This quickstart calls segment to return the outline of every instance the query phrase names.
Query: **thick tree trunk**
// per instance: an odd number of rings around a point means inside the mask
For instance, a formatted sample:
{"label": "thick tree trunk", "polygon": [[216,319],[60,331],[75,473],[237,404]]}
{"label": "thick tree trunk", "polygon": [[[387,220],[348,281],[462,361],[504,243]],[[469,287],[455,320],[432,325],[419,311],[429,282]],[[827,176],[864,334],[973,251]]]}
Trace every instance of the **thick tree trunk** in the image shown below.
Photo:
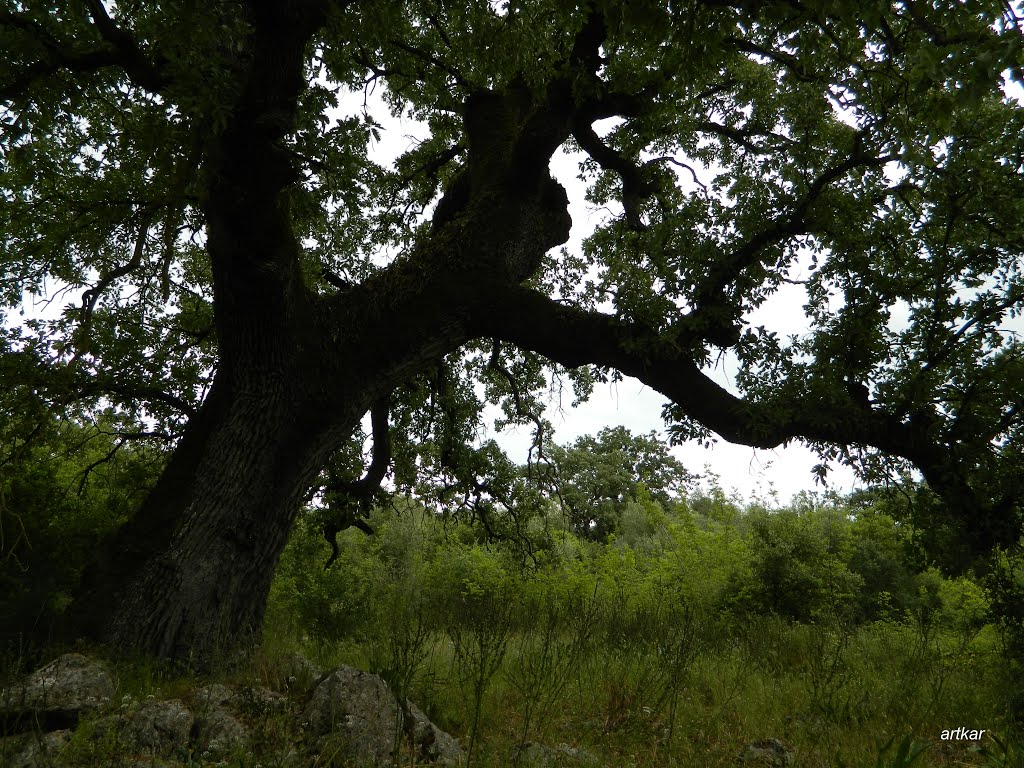
{"label": "thick tree trunk", "polygon": [[208,195],[205,209],[220,360],[214,387],[184,435],[166,471],[138,514],[122,529],[87,574],[71,612],[71,631],[124,648],[208,667],[258,636],[273,572],[302,499],[332,451],[341,445],[373,402],[481,332],[480,318],[492,312],[496,287],[523,282],[539,268],[545,251],[568,240],[570,224],[565,191],[550,177],[546,161],[569,133],[571,101],[566,91],[524,120],[516,109],[524,94],[483,93],[470,101],[466,121],[472,144],[467,166],[439,204],[432,236],[399,262],[349,289],[328,297],[310,291],[301,272],[300,249],[289,214],[290,187],[296,182],[295,157],[284,145],[304,83],[304,49],[321,19],[317,3],[295,2],[291,11],[270,3],[253,9],[251,51],[231,121],[207,152]]}
{"label": "thick tree trunk", "polygon": [[346,438],[375,395],[371,386],[338,387],[337,365],[331,372],[321,365],[328,329],[316,318],[317,300],[304,286],[288,206],[288,188],[296,179],[293,158],[280,142],[292,128],[298,96],[304,87],[305,46],[325,16],[322,3],[297,2],[251,6],[248,11],[254,31],[238,64],[237,100],[226,128],[206,148],[205,166],[210,181],[205,209],[220,360],[212,390],[175,450],[169,466],[139,512],[116,536],[89,570],[71,611],[70,631],[117,646],[207,667],[258,637],[272,574],[304,495],[329,454]]}
{"label": "thick tree trunk", "polygon": [[288,378],[251,377],[232,383],[220,376],[160,481],[138,514],[116,535],[105,554],[90,571],[73,610],[74,630],[119,647],[208,667],[258,639],[271,578],[304,495],[330,451],[358,421],[361,405],[332,422],[292,399],[295,391]]}

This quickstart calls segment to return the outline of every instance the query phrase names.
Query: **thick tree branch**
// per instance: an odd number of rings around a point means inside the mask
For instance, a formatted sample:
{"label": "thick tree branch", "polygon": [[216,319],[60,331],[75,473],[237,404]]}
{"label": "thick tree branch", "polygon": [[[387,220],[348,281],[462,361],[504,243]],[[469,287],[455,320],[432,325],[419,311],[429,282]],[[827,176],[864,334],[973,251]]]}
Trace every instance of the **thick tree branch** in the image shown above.
{"label": "thick tree branch", "polygon": [[607,37],[607,28],[601,11],[593,8],[575,38],[569,61],[571,72],[585,85],[581,87],[574,82],[570,88],[578,91],[572,95],[579,103],[575,110],[571,125],[572,135],[583,149],[605,170],[617,172],[622,181],[622,202],[627,223],[632,230],[640,231],[646,228],[642,221],[639,208],[642,201],[654,193],[653,185],[645,181],[640,166],[603,142],[591,126],[594,120],[622,113],[636,114],[640,111],[642,100],[635,97],[607,93],[607,84],[597,75],[603,63],[601,48]]}
{"label": "thick tree branch", "polygon": [[166,76],[146,55],[133,35],[123,28],[118,26],[109,16],[100,0],[85,0],[95,26],[104,40],[108,43],[118,56],[118,63],[135,84],[152,92],[158,92],[164,89],[167,83]]}
{"label": "thick tree branch", "polygon": [[321,268],[321,277],[332,286],[342,291],[350,289],[354,284],[326,267]]}
{"label": "thick tree branch", "polygon": [[640,204],[655,191],[655,186],[644,179],[641,168],[628,158],[602,142],[590,124],[577,122],[573,130],[573,135],[580,147],[604,169],[614,171],[620,176],[622,183],[621,201],[623,206],[627,223],[632,230],[639,231],[645,230],[646,226],[641,219]]}
{"label": "thick tree branch", "polygon": [[772,448],[795,438],[831,443],[871,445],[916,462],[931,459],[936,449],[910,426],[882,412],[868,410],[856,402],[801,402],[763,406],[733,395],[707,377],[682,345],[638,324],[564,305],[526,288],[517,286],[501,289],[488,312],[475,319],[478,333],[531,349],[569,368],[589,364],[610,367],[644,382],[680,406],[692,418],[728,441],[759,448]]}
{"label": "thick tree branch", "polygon": [[597,73],[602,65],[601,48],[607,37],[607,27],[602,11],[596,7],[592,7],[579,31],[575,36],[569,59],[571,64],[581,69],[583,73],[596,77]]}
{"label": "thick tree branch", "polygon": [[798,143],[787,137],[771,132],[761,132],[729,126],[712,121],[704,121],[697,126],[698,130],[714,134],[738,144],[752,154],[763,155],[768,154],[775,150],[771,147],[756,143],[752,138],[766,138],[771,139],[781,144],[793,145]]}
{"label": "thick tree branch", "polygon": [[[305,71],[307,45],[326,19],[326,2],[253,3],[244,70],[239,72],[238,96],[226,111],[230,114],[224,129],[211,144],[204,162],[209,171],[209,184],[204,209],[216,307],[232,306],[232,311],[215,313],[221,358],[229,365],[267,359],[271,348],[283,349],[290,330],[282,320],[287,316],[298,317],[309,309],[313,296],[304,283],[298,257],[300,248],[293,226],[287,189],[302,178],[294,153],[287,145],[286,137],[295,130],[300,97],[307,86]],[[254,322],[264,325],[253,344],[249,335]]]}
{"label": "thick tree branch", "polygon": [[41,24],[21,14],[10,12],[0,12],[0,26],[20,30],[42,49],[44,56],[21,69],[11,82],[0,84],[0,100],[9,101],[19,98],[39,79],[51,76],[62,70],[78,73],[92,72],[107,67],[119,67],[135,85],[154,93],[163,92],[168,82],[166,76],[144,53],[133,36],[112,21],[98,0],[88,0],[87,5],[95,27],[105,46],[88,50],[77,50],[73,44],[57,39]]}

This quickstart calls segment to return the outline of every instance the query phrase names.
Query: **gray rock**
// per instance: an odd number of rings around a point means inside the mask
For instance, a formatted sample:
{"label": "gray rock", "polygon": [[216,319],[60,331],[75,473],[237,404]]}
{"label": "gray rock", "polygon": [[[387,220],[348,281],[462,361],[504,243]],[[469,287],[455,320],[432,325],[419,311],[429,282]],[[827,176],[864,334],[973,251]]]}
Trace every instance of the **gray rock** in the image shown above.
{"label": "gray rock", "polygon": [[214,683],[205,686],[194,691],[192,697],[195,707],[199,711],[203,709],[227,704],[232,700],[235,695],[233,691],[226,686],[218,683]]}
{"label": "gray rock", "polygon": [[9,761],[4,763],[10,768],[51,768],[60,765],[59,754],[72,737],[72,732],[69,728],[42,734],[23,734],[8,740],[0,752],[0,756]]}
{"label": "gray rock", "polygon": [[512,746],[509,763],[516,768],[556,768],[558,764],[554,750],[542,744],[535,742],[526,742]]}
{"label": "gray rock", "polygon": [[7,718],[19,713],[40,715],[61,716],[75,722],[82,714],[93,712],[109,703],[115,688],[113,676],[105,664],[78,654],[65,654],[29,675],[25,680],[0,691],[0,716]]}
{"label": "gray rock", "polygon": [[179,699],[164,700],[146,699],[124,725],[124,735],[127,741],[135,747],[147,750],[159,755],[168,755],[177,749],[188,745],[194,720],[192,714]]}
{"label": "gray rock", "polygon": [[416,705],[407,700],[407,708],[412,720],[411,737],[414,749],[421,760],[448,766],[461,765],[464,761],[464,753],[457,740],[449,734],[436,726]]}
{"label": "gray rock", "polygon": [[230,700],[234,709],[252,715],[263,715],[282,712],[288,708],[288,700],[284,695],[265,687],[257,686],[247,686],[239,689]]}
{"label": "gray rock", "polygon": [[248,729],[226,708],[220,705],[214,705],[196,717],[197,733],[195,744],[198,751],[216,756],[226,755],[232,752],[247,749],[251,742],[251,736]]}
{"label": "gray rock", "polygon": [[409,709],[411,720],[407,729],[403,727],[404,716],[393,693],[384,680],[377,676],[343,665],[323,678],[314,690],[305,710],[305,717],[310,733],[319,738],[318,745],[321,752],[338,752],[360,764],[382,765],[391,763],[397,746],[405,741],[407,732],[412,737],[413,745],[422,761],[453,765],[460,761],[462,752],[456,740],[430,722],[418,708],[410,704]]}
{"label": "gray rock", "polygon": [[537,742],[526,742],[513,746],[510,755],[510,764],[516,768],[580,768],[597,765],[599,761],[597,757],[585,750],[573,747],[566,744],[560,744],[553,748]]}
{"label": "gray rock", "polygon": [[343,665],[327,676],[316,686],[304,713],[312,734],[321,737],[319,745],[322,749],[338,749],[357,761],[378,764],[390,763],[395,750],[397,730],[400,725],[397,701],[387,685],[380,677]]}
{"label": "gray rock", "polygon": [[793,763],[793,753],[782,741],[773,738],[759,741],[749,744],[743,748],[737,758],[737,765],[752,768],[786,768]]}
{"label": "gray rock", "polygon": [[192,697],[195,720],[193,730],[195,734],[194,744],[199,753],[207,753],[211,756],[223,756],[235,751],[247,749],[251,741],[251,735],[247,727],[235,717],[228,706],[236,701],[236,694],[229,688],[221,684],[213,683],[196,690]]}

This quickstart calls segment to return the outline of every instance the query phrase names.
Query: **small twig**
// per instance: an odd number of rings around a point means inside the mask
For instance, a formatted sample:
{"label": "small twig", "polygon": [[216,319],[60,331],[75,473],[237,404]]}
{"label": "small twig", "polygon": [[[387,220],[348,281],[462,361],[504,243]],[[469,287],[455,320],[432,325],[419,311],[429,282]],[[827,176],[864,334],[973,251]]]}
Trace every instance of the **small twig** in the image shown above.
{"label": "small twig", "polygon": [[82,297],[83,326],[88,325],[101,293],[112,283],[119,278],[129,274],[141,266],[147,237],[156,211],[151,208],[147,208],[142,211],[140,222],[139,232],[135,242],[132,258],[125,264],[112,270],[101,277],[94,287],[85,291]]}
{"label": "small twig", "polygon": [[528,453],[528,466],[532,467],[534,451],[536,447],[538,459],[544,459],[543,446],[545,430],[543,421],[537,413],[527,408],[524,403],[524,399],[513,375],[501,361],[501,341],[494,340],[492,350],[487,366],[488,369],[494,371],[504,378],[509,386],[517,414],[521,418],[529,419],[536,427],[535,437]]}

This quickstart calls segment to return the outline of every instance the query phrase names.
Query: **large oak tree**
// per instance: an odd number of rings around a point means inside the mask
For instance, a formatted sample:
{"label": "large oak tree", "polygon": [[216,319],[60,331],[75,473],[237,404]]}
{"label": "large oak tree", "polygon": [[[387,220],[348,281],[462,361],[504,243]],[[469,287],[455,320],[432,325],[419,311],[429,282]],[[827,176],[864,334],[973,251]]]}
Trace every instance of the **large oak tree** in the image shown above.
{"label": "large oak tree", "polygon": [[[535,421],[539,446],[544,438],[537,400],[554,375],[570,378],[581,397],[594,380],[620,373],[636,377],[668,398],[665,417],[678,440],[710,436],[761,448],[800,440],[875,477],[885,468],[916,468],[977,548],[1015,542],[1020,532],[1024,350],[1008,324],[1021,308],[1024,241],[1024,111],[1003,93],[1022,74],[1022,21],[1005,2],[640,0],[452,2],[441,0],[253,0],[132,2],[3,0],[1,14],[0,300],[12,308],[30,293],[69,302],[60,315],[3,331],[5,385],[62,414],[106,413],[124,425],[124,438],[163,437],[174,448],[156,487],[90,567],[70,613],[73,632],[122,647],[203,663],[256,637],[274,567],[303,500],[319,487],[350,499],[365,498],[392,467],[398,482],[417,473],[435,478],[438,492],[499,500],[496,451],[471,444],[483,396],[504,403],[509,421]],[[387,169],[367,159],[380,127],[371,115],[334,110],[340,96],[376,91],[395,113],[422,120],[430,134]],[[567,193],[551,176],[551,158],[562,149],[582,153],[590,200],[614,213],[575,254],[560,249],[570,232]],[[807,331],[788,339],[749,322],[751,312],[793,281],[805,289]],[[723,350],[739,359],[738,395],[720,387],[706,372]],[[361,419],[373,412],[374,460],[360,479]]]}

